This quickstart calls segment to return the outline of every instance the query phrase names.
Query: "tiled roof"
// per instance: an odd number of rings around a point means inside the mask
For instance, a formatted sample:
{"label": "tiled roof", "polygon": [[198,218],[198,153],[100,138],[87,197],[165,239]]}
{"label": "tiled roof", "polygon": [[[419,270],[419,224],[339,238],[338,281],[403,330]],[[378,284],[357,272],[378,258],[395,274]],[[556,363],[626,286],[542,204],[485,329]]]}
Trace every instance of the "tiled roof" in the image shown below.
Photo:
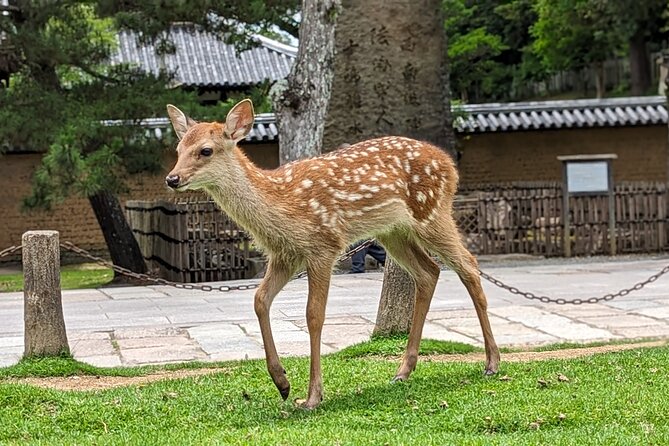
{"label": "tiled roof", "polygon": [[476,133],[565,128],[635,126],[645,125],[666,124],[668,119],[666,96],[650,96],[648,97],[639,97],[531,102],[472,104],[454,107],[454,112],[465,115],[455,119],[455,130],[460,133]]}
{"label": "tiled roof", "polygon": [[[276,141],[278,138],[278,130],[275,117],[273,113],[264,113],[255,115],[254,125],[251,131],[245,139],[248,142]],[[150,118],[142,121],[141,124],[152,132],[158,138],[162,138],[163,134],[172,128],[168,118]],[[123,121],[106,121],[110,125],[119,125]]]}
{"label": "tiled roof", "polygon": [[[470,104],[454,108],[454,112],[467,114],[465,118],[456,118],[455,127],[457,133],[477,133],[534,130],[557,128],[599,127],[655,125],[666,125],[668,121],[667,98],[663,96],[651,96],[594,100],[582,100],[508,103]],[[256,115],[253,131],[245,139],[250,142],[265,141],[274,141],[278,139],[275,114],[270,113]],[[158,138],[170,125],[167,118],[154,118],[143,121],[144,125],[152,129]]]}
{"label": "tiled roof", "polygon": [[168,36],[176,50],[173,54],[157,55],[154,44],[140,44],[137,33],[126,31],[120,32],[117,36],[119,45],[117,53],[112,57],[112,63],[129,63],[140,67],[148,72],[158,74],[162,68],[175,75],[175,82],[188,86],[211,87],[234,87],[254,85],[267,79],[273,81],[285,78],[288,74],[297,54],[297,48],[277,42],[262,36],[255,36],[259,46],[236,54],[235,47],[226,43],[212,34],[205,32],[190,24],[172,25]]}

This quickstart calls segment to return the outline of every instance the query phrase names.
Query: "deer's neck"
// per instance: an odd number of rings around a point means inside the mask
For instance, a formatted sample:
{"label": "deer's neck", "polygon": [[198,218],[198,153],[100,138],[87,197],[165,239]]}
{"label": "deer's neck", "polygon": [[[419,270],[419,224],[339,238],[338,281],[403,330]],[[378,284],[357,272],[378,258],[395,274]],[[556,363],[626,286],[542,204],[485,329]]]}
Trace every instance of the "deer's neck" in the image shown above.
{"label": "deer's neck", "polygon": [[282,219],[272,205],[272,195],[273,185],[264,171],[253,164],[239,149],[235,148],[226,163],[224,168],[220,169],[221,173],[214,183],[206,188],[214,200],[230,217],[247,230],[263,245],[267,245],[268,235],[278,231],[282,232],[280,227]]}

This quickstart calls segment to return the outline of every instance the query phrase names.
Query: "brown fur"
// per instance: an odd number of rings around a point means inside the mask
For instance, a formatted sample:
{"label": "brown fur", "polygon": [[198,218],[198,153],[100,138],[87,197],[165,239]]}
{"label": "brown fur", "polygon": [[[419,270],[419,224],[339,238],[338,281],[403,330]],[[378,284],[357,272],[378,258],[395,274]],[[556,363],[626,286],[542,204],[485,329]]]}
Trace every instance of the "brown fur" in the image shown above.
{"label": "brown fur", "polygon": [[[451,214],[453,198],[458,182],[457,172],[451,158],[441,150],[429,144],[403,137],[384,137],[361,142],[324,155],[287,164],[273,171],[260,170],[250,162],[235,144],[249,132],[253,121],[253,111],[250,101],[242,101],[231,110],[225,124],[209,123],[195,124],[173,106],[167,106],[175,129],[182,139],[178,147],[179,158],[170,175],[178,175],[180,179],[178,190],[203,189],[237,222],[251,232],[268,256],[267,273],[255,296],[255,310],[259,321],[270,375],[284,399],[288,396],[290,386],[277,354],[270,326],[269,311],[274,298],[299,268],[306,268],[308,277],[307,323],[311,341],[311,368],[309,389],[305,407],[316,407],[322,399],[320,356],[321,335],[332,268],[339,254],[353,242],[368,237],[377,237],[390,254],[415,279],[416,301],[406,353],[396,375],[397,380],[407,379],[416,365],[422,330],[440,270],[427,253],[431,251],[439,255],[460,277],[472,299],[482,328],[486,350],[486,373],[496,373],[500,356],[488,321],[486,297],[481,287],[476,260],[463,245]],[[215,150],[211,157],[202,157],[201,150],[204,146]]]}

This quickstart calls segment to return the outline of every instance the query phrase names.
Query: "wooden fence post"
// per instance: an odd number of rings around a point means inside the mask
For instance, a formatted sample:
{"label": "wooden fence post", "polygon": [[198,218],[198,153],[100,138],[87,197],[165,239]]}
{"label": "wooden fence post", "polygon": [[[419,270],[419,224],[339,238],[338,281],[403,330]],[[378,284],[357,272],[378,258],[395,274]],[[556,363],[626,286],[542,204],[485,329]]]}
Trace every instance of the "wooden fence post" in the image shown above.
{"label": "wooden fence post", "polygon": [[66,333],[63,315],[60,282],[60,256],[59,235],[58,231],[28,231],[22,235],[22,247],[24,286],[24,311],[25,333],[24,342],[25,348],[24,357],[41,356],[56,356],[70,353]]}

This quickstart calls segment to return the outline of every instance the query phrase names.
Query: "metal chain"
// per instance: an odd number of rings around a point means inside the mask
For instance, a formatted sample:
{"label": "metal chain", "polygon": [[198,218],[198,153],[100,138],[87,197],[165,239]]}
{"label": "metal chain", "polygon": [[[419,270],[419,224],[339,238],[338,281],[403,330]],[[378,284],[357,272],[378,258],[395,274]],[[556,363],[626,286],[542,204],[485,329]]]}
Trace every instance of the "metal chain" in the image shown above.
{"label": "metal chain", "polygon": [[[70,242],[66,241],[59,244],[62,248],[107,267],[120,274],[140,280],[182,289],[205,291],[209,292],[214,291],[224,292],[248,290],[259,288],[260,283],[256,283],[237,285],[223,285],[217,286],[175,282],[147,274],[136,273],[126,268],[118,266],[77,246]],[[592,304],[612,300],[618,297],[623,297],[635,291],[639,291],[647,285],[656,281],[661,277],[669,272],[669,264],[658,272],[628,288],[624,288],[614,293],[609,293],[599,297],[579,298],[569,300],[562,298],[554,298],[538,295],[531,292],[522,291],[515,287],[507,284],[491,275],[479,270],[480,276],[494,285],[511,293],[530,300],[537,300],[543,303],[554,303],[560,305],[573,304],[571,305]],[[370,239],[352,249],[339,257],[337,261],[344,261],[373,244],[376,239]],[[22,245],[15,245],[0,251],[0,258],[10,255],[22,249]],[[306,277],[306,271],[297,274],[294,279]]]}
{"label": "metal chain", "polygon": [[484,272],[479,270],[481,277],[499,287],[506,290],[511,293],[525,298],[531,300],[538,300],[544,303],[554,303],[560,305],[573,304],[571,305],[592,304],[612,300],[618,297],[623,297],[635,291],[639,291],[647,285],[654,282],[669,272],[669,264],[657,273],[652,275],[646,279],[637,283],[629,288],[624,288],[615,293],[610,293],[599,297],[581,298],[577,298],[572,300],[568,300],[563,298],[552,298],[545,296],[540,296],[530,292],[521,291],[517,288],[509,285],[499,280]]}
{"label": "metal chain", "polygon": [[144,281],[151,282],[155,284],[171,286],[176,288],[190,290],[229,292],[234,291],[249,290],[258,288],[259,283],[236,285],[225,285],[215,286],[204,284],[202,285],[198,284],[174,282],[147,274],[139,273],[134,272],[128,269],[114,264],[79,247],[68,241],[60,242],[60,246],[64,249],[75,253],[83,257],[105,266],[122,275]]}
{"label": "metal chain", "polygon": [[[215,286],[204,284],[198,284],[175,282],[147,274],[137,273],[123,267],[118,266],[75,245],[68,240],[59,244],[64,249],[73,252],[83,257],[105,266],[122,275],[144,281],[151,282],[157,284],[170,286],[181,289],[205,291],[209,292],[213,291],[224,292],[248,290],[259,288],[260,283],[256,283],[237,285],[225,285]],[[347,252],[338,258],[339,262],[347,259],[371,245],[376,240],[372,239],[367,241]],[[304,270],[293,279],[297,279],[307,276]]]}
{"label": "metal chain", "polygon": [[0,251],[0,258],[11,255],[11,254],[22,249],[22,245],[14,245],[10,247]]}

